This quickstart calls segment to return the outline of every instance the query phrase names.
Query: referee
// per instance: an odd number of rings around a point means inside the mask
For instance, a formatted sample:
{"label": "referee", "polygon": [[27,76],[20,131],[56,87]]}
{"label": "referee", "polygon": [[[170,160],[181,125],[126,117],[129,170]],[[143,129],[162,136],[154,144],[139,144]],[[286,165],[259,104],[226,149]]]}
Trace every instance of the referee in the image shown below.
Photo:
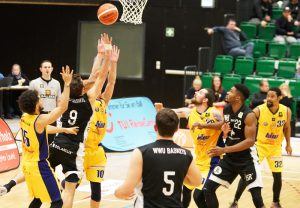
{"label": "referee", "polygon": [[[42,76],[38,78],[31,81],[29,87],[30,90],[36,90],[41,99],[44,109],[40,112],[43,114],[47,114],[53,110],[57,105],[61,96],[61,88],[60,84],[57,80],[52,78],[51,75],[53,68],[51,61],[47,60],[45,60],[41,62],[40,66],[40,70],[42,74]],[[49,134],[48,136],[48,140],[49,144],[51,144],[54,138],[55,134]],[[55,126],[56,126],[56,122],[55,122],[50,125]]]}

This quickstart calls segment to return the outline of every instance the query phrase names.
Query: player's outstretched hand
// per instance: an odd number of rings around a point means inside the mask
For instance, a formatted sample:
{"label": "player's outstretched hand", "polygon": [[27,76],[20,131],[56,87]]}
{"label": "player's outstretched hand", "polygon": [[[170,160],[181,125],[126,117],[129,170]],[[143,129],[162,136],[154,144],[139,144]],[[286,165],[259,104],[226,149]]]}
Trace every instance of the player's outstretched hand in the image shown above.
{"label": "player's outstretched hand", "polygon": [[76,127],[66,128],[65,131],[66,134],[70,134],[77,135],[78,131],[79,131],[79,127],[77,125]]}
{"label": "player's outstretched hand", "polygon": [[69,66],[67,64],[66,67],[62,67],[62,72],[60,73],[62,77],[62,78],[64,81],[65,85],[70,85],[70,84],[72,80],[73,70],[70,70]]}
{"label": "player's outstretched hand", "polygon": [[105,52],[104,41],[102,35],[103,37],[102,33],[100,39],[98,39],[97,52],[101,54],[104,54]]}
{"label": "player's outstretched hand", "polygon": [[210,157],[219,156],[225,153],[224,148],[216,146],[217,147],[215,147],[211,149],[207,151],[209,152],[207,152]]}
{"label": "player's outstretched hand", "polygon": [[292,147],[289,145],[286,146],[286,151],[288,155],[292,155]]}
{"label": "player's outstretched hand", "polygon": [[117,63],[119,58],[120,50],[117,46],[114,45],[112,48],[111,58],[111,62],[113,62]]}
{"label": "player's outstretched hand", "polygon": [[231,131],[231,129],[229,123],[224,123],[221,128],[221,129],[223,132],[224,137],[228,137],[227,136]]}

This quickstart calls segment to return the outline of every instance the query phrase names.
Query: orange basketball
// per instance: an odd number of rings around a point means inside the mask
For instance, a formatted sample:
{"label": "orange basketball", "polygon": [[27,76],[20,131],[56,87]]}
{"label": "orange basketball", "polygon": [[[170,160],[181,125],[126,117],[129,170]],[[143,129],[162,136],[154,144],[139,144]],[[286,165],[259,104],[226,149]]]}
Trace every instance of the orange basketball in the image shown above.
{"label": "orange basketball", "polygon": [[105,25],[110,25],[116,22],[118,18],[119,12],[118,14],[118,9],[112,4],[108,3],[104,3],[106,4],[101,5],[98,10],[97,15],[100,22]]}

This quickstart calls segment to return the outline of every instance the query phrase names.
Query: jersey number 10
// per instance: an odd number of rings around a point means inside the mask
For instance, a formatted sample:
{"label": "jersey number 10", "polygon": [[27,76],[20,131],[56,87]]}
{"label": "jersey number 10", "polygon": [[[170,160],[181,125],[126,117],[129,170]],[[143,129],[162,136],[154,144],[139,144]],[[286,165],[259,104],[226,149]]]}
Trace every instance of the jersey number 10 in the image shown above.
{"label": "jersey number 10", "polygon": [[175,171],[164,171],[164,182],[170,186],[169,190],[165,187],[163,187],[162,191],[165,196],[171,196],[173,194],[174,190],[174,186],[175,184],[173,180],[169,179],[170,176],[175,176]]}

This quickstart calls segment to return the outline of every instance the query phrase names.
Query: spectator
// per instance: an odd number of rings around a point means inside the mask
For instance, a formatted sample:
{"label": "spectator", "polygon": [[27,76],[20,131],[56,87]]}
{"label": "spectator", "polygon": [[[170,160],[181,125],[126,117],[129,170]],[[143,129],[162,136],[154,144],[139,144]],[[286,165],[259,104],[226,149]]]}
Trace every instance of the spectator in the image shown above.
{"label": "spectator", "polygon": [[278,19],[276,21],[276,25],[275,36],[274,41],[281,43],[293,43],[297,42],[296,37],[295,39],[295,34],[293,31],[294,22],[292,17],[291,15],[291,11],[289,7],[285,7],[283,11],[283,15]]}
{"label": "spectator", "polygon": [[[10,119],[12,119],[14,117],[21,117],[21,113],[22,114],[19,108],[17,101],[22,91],[18,90],[8,90],[4,92],[4,108],[5,118]],[[22,73],[21,68],[19,64],[13,64],[11,69],[11,73],[7,76],[13,78],[12,85],[18,85],[20,86],[29,85],[29,81],[28,77],[24,74]]]}
{"label": "spectator", "polygon": [[263,27],[264,27],[268,24],[267,23],[271,21],[272,11],[272,1],[270,0],[254,0],[253,13],[253,14],[249,22],[259,25],[259,24]]}
{"label": "spectator", "polygon": [[212,82],[212,87],[211,87],[214,93],[215,97],[214,101],[214,105],[225,105],[225,102],[224,101],[227,93],[224,89],[222,85],[222,82],[220,77],[218,76],[214,76]]}
{"label": "spectator", "polygon": [[223,44],[224,50],[226,54],[231,55],[235,57],[240,56],[246,56],[251,57],[253,56],[253,52],[254,44],[251,42],[246,43],[248,44],[242,45],[241,41],[245,41],[247,38],[245,33],[241,31],[241,29],[236,26],[236,21],[232,19],[231,18],[228,22],[226,27],[222,26],[218,26],[211,28],[210,27],[207,31],[209,35],[211,35],[216,32],[219,32],[223,34]]}
{"label": "spectator", "polygon": [[291,109],[292,109],[292,107],[293,97],[292,97],[290,89],[288,83],[285,83],[281,84],[279,88],[280,88],[282,95],[282,99],[280,100],[280,104],[282,104]]}
{"label": "spectator", "polygon": [[188,90],[185,97],[185,103],[187,106],[191,105],[191,101],[193,97],[194,99],[195,92],[200,90],[202,86],[202,82],[199,76],[196,76],[194,80],[193,79],[192,87],[188,89]]}
{"label": "spectator", "polygon": [[265,103],[268,90],[269,90],[269,84],[267,79],[262,79],[259,85],[260,89],[260,92],[254,93],[250,104],[250,108],[254,109],[256,107],[261,104]]}
{"label": "spectator", "polygon": [[291,9],[291,15],[294,21],[294,25],[296,26],[300,26],[300,1],[298,0],[290,0],[287,6]]}

